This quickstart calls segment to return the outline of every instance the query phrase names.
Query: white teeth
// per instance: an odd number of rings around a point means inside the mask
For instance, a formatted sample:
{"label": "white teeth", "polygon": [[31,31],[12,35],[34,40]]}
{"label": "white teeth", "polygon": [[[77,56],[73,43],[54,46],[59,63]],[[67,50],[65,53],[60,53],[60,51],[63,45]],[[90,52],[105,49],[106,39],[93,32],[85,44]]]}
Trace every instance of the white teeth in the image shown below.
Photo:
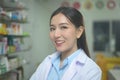
{"label": "white teeth", "polygon": [[63,43],[63,41],[54,41],[58,44]]}
{"label": "white teeth", "polygon": [[58,43],[63,43],[61,42],[55,42]]}

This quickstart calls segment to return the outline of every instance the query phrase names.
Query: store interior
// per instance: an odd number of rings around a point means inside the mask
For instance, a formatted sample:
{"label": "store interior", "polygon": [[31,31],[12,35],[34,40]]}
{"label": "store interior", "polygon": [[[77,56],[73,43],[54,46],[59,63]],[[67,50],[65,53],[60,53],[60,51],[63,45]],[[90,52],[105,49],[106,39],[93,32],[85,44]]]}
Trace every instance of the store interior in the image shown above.
{"label": "store interior", "polygon": [[73,7],[77,9],[83,14],[85,27],[86,31],[87,41],[91,57],[100,67],[103,73],[102,74],[102,80],[119,80],[120,78],[119,73],[120,75],[120,35],[120,4],[120,0],[1,0],[0,3],[0,80],[28,80],[35,71],[39,64],[43,61],[46,56],[52,54],[55,50],[55,49],[49,37],[49,22],[52,12],[61,6],[68,6]]}

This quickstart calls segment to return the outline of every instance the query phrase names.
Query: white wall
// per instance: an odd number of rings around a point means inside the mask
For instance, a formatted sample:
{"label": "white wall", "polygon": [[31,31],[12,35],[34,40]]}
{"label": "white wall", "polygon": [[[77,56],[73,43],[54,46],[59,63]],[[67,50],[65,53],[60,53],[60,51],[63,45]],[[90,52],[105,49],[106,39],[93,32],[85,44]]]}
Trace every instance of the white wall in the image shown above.
{"label": "white wall", "polygon": [[[42,1],[36,0],[20,0],[24,2],[25,2],[26,6],[30,9],[26,12],[28,12],[28,18],[29,22],[30,23],[26,24],[25,30],[29,32],[31,36],[30,42],[32,46],[31,50],[26,52],[21,52],[21,56],[25,58],[26,60],[30,62],[30,63],[24,66],[25,70],[25,80],[27,80],[31,75],[34,71],[37,66],[47,55],[52,53],[54,50],[51,43],[49,39],[49,18],[51,14],[54,10],[58,8],[63,0],[40,0]],[[80,10],[82,13],[84,17],[86,29],[87,34],[87,38],[88,44],[92,58],[94,58],[95,54],[93,51],[93,38],[92,25],[93,21],[98,20],[120,20],[120,8],[118,5],[117,8],[113,10],[109,10],[106,8],[99,10],[93,5],[93,8],[90,10],[86,10],[86,9],[82,7]],[[69,1],[71,5],[75,1],[73,0],[67,0],[65,1]],[[74,0],[77,1],[81,1],[79,2],[84,3],[85,0]],[[115,0],[118,2],[120,2],[119,0]],[[92,2],[94,3],[93,0]],[[98,0],[94,0],[96,1]]]}
{"label": "white wall", "polygon": [[84,4],[86,1],[90,1],[88,0],[56,0],[58,1],[54,0],[46,0],[49,2],[44,6],[48,6],[46,7],[49,8],[49,12],[53,11],[59,7],[63,1],[68,1],[71,7],[75,1],[77,1],[81,3],[81,8],[78,10],[83,13],[86,28],[87,38],[89,48],[92,58],[96,57],[95,56],[95,53],[93,51],[93,30],[92,32],[93,28],[92,30],[93,26],[93,22],[97,20],[97,21],[106,20],[104,21],[109,20],[111,20],[109,21],[114,20],[120,20],[120,1],[118,0],[114,0],[116,1],[116,5],[115,9],[111,10],[106,7],[107,1],[108,0],[103,0],[104,4],[104,8],[100,10],[101,9],[97,9],[95,5],[96,1],[99,1],[97,0],[91,1],[93,5],[92,9],[88,10],[84,8]]}

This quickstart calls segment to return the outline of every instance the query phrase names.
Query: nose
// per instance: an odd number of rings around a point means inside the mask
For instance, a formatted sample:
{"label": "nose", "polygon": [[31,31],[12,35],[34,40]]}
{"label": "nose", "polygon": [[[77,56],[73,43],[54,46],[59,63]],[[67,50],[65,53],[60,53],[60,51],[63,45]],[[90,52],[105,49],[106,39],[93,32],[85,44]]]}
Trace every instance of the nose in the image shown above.
{"label": "nose", "polygon": [[59,29],[56,29],[54,33],[54,37],[57,38],[59,38],[61,35],[61,33]]}

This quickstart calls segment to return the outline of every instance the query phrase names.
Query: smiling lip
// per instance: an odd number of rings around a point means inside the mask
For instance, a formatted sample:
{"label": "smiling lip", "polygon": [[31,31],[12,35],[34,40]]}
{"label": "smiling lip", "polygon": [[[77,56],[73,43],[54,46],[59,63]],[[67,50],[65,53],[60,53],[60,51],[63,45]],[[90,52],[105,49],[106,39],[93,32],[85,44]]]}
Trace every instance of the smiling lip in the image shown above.
{"label": "smiling lip", "polygon": [[60,46],[65,42],[62,40],[56,40],[55,42],[56,46]]}

